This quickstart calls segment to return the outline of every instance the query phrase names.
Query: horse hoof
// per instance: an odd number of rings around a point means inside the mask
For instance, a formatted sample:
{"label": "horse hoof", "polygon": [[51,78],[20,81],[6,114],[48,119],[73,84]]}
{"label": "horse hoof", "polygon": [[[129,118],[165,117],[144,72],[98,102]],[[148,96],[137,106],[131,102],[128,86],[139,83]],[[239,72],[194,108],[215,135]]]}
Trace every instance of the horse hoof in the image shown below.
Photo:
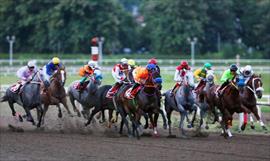
{"label": "horse hoof", "polygon": [[268,129],[264,126],[262,126],[262,129],[266,131],[268,131]]}
{"label": "horse hoof", "polygon": [[208,130],[209,128],[208,124],[207,126],[206,124],[205,129]]}
{"label": "horse hoof", "polygon": [[167,129],[167,125],[163,125],[163,129],[167,130],[165,129]]}
{"label": "horse hoof", "polygon": [[244,131],[246,126],[244,123],[241,127],[241,130]]}
{"label": "horse hoof", "polygon": [[148,125],[144,125],[144,129],[147,129],[148,127]]}
{"label": "horse hoof", "polygon": [[193,125],[189,124],[188,123],[187,128],[192,128],[192,126]]}
{"label": "horse hoof", "polygon": [[255,129],[255,125],[251,125],[251,127],[250,125],[251,129],[255,130],[253,129]]}
{"label": "horse hoof", "polygon": [[77,114],[78,117],[81,117],[81,115],[79,111]]}
{"label": "horse hoof", "polygon": [[62,113],[58,113],[58,118],[62,118]]}
{"label": "horse hoof", "polygon": [[19,116],[19,121],[22,122],[23,122],[23,118],[20,114]]}
{"label": "horse hoof", "polygon": [[188,137],[187,135],[181,135],[180,138],[185,139],[189,138]]}
{"label": "horse hoof", "polygon": [[89,123],[85,123],[85,125],[84,123],[85,127],[89,125]]}

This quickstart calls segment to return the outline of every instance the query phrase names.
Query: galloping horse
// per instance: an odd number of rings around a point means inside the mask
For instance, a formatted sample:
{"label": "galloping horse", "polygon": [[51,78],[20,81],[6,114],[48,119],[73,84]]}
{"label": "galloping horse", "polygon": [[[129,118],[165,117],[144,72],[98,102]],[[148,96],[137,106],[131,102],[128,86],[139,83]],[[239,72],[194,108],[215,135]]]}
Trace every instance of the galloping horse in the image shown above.
{"label": "galloping horse", "polygon": [[87,83],[86,89],[81,92],[77,89],[79,82],[79,80],[73,82],[69,87],[68,91],[70,100],[74,110],[74,112],[75,110],[80,118],[81,115],[79,111],[76,107],[75,104],[75,100],[79,102],[82,105],[83,109],[82,113],[85,118],[88,119],[90,111],[89,110],[93,107],[94,107],[97,101],[97,93],[98,87],[101,83],[101,75],[95,75],[94,73],[94,76],[89,78],[91,79],[83,84],[86,85]]}
{"label": "galloping horse", "polygon": [[223,96],[221,96],[220,100],[221,106],[218,107],[223,115],[222,118],[221,126],[222,124],[223,131],[225,135],[224,136],[225,138],[229,137],[227,136],[232,137],[232,135],[230,131],[230,127],[232,126],[232,122],[233,118],[232,116],[235,112],[237,113],[246,112],[244,113],[251,112],[242,104],[241,99],[239,88],[236,83],[236,78],[234,78],[226,88],[223,92],[224,93]]}
{"label": "galloping horse", "polygon": [[42,104],[44,104],[43,122],[44,124],[44,121],[45,115],[48,109],[49,105],[57,105],[58,109],[58,117],[61,118],[62,116],[61,108],[60,107],[60,103],[62,103],[70,116],[72,116],[72,115],[67,105],[66,93],[65,90],[64,86],[66,78],[66,73],[64,68],[59,68],[53,75],[51,78],[51,82],[47,92],[43,92],[41,95]]}
{"label": "galloping horse", "polygon": [[192,92],[192,88],[189,83],[188,78],[184,77],[184,79],[183,79],[180,87],[177,91],[175,97],[171,97],[170,90],[169,90],[164,94],[165,96],[165,110],[166,110],[169,127],[169,134],[171,137],[171,114],[173,110],[178,111],[180,114],[181,118],[179,125],[181,132],[180,134],[182,134],[181,137],[185,138],[186,136],[184,129],[184,120],[187,116],[187,112],[189,111],[191,112],[195,110],[196,110],[196,106],[194,106],[195,100],[194,96]]}
{"label": "galloping horse", "polygon": [[[127,120],[126,121],[126,117],[128,114],[130,118],[133,126],[133,134],[135,131],[138,139],[139,139],[138,131],[139,121],[141,116],[144,112],[149,114],[151,123],[154,127],[154,134],[157,134],[157,121],[160,109],[159,104],[159,100],[157,99],[160,99],[157,93],[158,92],[151,74],[149,74],[149,77],[146,82],[138,92],[135,98],[131,100],[124,97],[125,93],[125,92],[132,86],[128,84],[121,87],[117,93],[113,98],[115,104],[115,108],[119,111],[122,118],[120,130],[121,134],[124,122],[126,126],[128,129],[128,133],[130,137],[130,131]],[[152,114],[154,114],[154,119],[152,118]]]}
{"label": "galloping horse", "polygon": [[[24,85],[19,93],[15,92],[12,92],[11,87],[9,87],[6,91],[5,96],[2,97],[1,102],[8,101],[10,107],[12,111],[12,115],[15,116],[17,114],[14,108],[14,103],[16,103],[23,107],[26,113],[27,121],[33,122],[31,123],[35,126],[35,122],[31,114],[30,110],[34,109],[35,108],[37,109],[38,117],[38,122],[37,127],[40,127],[42,119],[43,114],[43,110],[41,106],[40,88],[42,80],[41,79],[40,73],[39,71],[34,74],[34,75],[32,79],[29,83],[27,83]],[[21,115],[19,114],[20,121],[22,122],[23,120]]]}
{"label": "galloping horse", "polygon": [[[215,110],[211,109],[207,101],[207,93],[214,84],[214,74],[212,72],[208,72],[206,76],[205,83],[204,81],[205,85],[204,88],[200,88],[196,93],[196,102],[195,104],[200,108],[197,108],[199,112],[200,118],[200,124],[199,126],[200,128],[203,123],[203,119],[208,110],[208,113],[211,112],[215,113]],[[191,125],[193,126],[194,122],[196,118],[196,114],[194,114]],[[206,127],[204,128],[209,129],[208,124],[206,121]]]}
{"label": "galloping horse", "polygon": [[[253,113],[256,118],[260,123],[260,124],[264,130],[267,130],[258,113],[257,105],[257,101],[256,97],[260,99],[262,98],[263,90],[262,86],[263,84],[260,77],[254,74],[247,80],[246,81],[246,85],[242,91],[240,93],[242,104],[246,107]],[[244,130],[246,125],[246,122],[242,125],[241,130]]]}
{"label": "galloping horse", "polygon": [[91,122],[96,113],[101,112],[102,112],[103,116],[103,121],[105,121],[104,110],[108,109],[109,111],[109,127],[111,126],[112,122],[112,116],[113,112],[115,109],[113,102],[111,98],[107,98],[106,95],[107,93],[111,88],[113,86],[109,85],[105,85],[98,88],[98,89],[96,93],[97,96],[96,103],[93,110],[92,111],[88,120],[85,124],[85,126],[89,125]]}

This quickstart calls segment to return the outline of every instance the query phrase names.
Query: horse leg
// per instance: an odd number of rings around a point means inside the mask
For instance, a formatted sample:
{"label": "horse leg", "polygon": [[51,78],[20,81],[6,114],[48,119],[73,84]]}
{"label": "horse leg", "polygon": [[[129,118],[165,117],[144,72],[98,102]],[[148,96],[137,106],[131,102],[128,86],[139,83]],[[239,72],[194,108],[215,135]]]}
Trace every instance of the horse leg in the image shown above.
{"label": "horse leg", "polygon": [[78,117],[81,117],[80,111],[78,110],[75,104],[75,100],[74,96],[70,93],[69,95],[70,101],[73,107],[73,111],[76,112]]}
{"label": "horse leg", "polygon": [[260,116],[259,113],[261,114],[261,110],[259,106],[254,106],[251,110],[254,115],[258,121],[259,121],[261,126],[263,130],[267,131],[267,129],[264,124],[263,121],[262,121]]}
{"label": "horse leg", "polygon": [[153,122],[154,126],[154,129],[153,127],[154,132],[154,136],[159,136],[157,129],[157,123],[159,115],[159,113],[155,113],[154,116],[154,124]]}
{"label": "horse leg", "polygon": [[45,117],[46,113],[48,110],[49,105],[48,104],[44,104],[44,107],[42,120],[42,124],[46,123],[45,122],[44,119],[45,121]]}
{"label": "horse leg", "polygon": [[184,120],[186,116],[187,115],[185,111],[181,112],[180,113],[180,118],[181,116],[179,126],[180,133],[180,137],[185,138],[187,137],[184,130]]}
{"label": "horse leg", "polygon": [[58,118],[62,118],[62,113],[61,108],[59,104],[55,105],[58,107]]}
{"label": "horse leg", "polygon": [[149,117],[144,111],[143,113],[145,121],[144,129],[147,129],[149,126],[148,121]]}
{"label": "horse leg", "polygon": [[168,122],[169,128],[169,136],[173,135],[172,134],[171,129],[171,114],[172,110],[168,109],[166,110]]}
{"label": "horse leg", "polygon": [[98,113],[100,110],[101,109],[97,107],[99,106],[95,106],[94,110],[92,110],[92,111],[89,118],[88,119],[88,120],[85,124],[85,126],[87,126],[91,123],[92,119],[96,113]]}
{"label": "horse leg", "polygon": [[251,114],[249,114],[250,124],[251,129],[253,129],[254,131],[255,127],[253,118]]}
{"label": "horse leg", "polygon": [[68,113],[70,117],[74,117],[73,116],[71,112],[68,107],[67,102],[67,100],[65,96],[64,98],[62,98],[60,102],[63,104]]}
{"label": "horse leg", "polygon": [[111,120],[113,116],[113,110],[109,109],[109,122],[108,127],[111,128],[112,122]]}
{"label": "horse leg", "polygon": [[159,109],[159,113],[160,113],[163,119],[163,128],[166,129],[167,129],[167,121],[163,110]]}
{"label": "horse leg", "polygon": [[30,110],[26,107],[24,107],[25,113],[26,111],[27,121],[32,122],[32,125],[35,125],[35,122],[31,114]]}
{"label": "horse leg", "polygon": [[39,119],[38,117],[38,122],[37,127],[40,127],[43,119],[42,119],[44,115],[43,114],[43,110],[41,105],[40,105],[38,106],[37,107],[37,111],[40,115]]}
{"label": "horse leg", "polygon": [[15,119],[16,118],[17,121],[17,116],[18,114],[19,121],[22,122],[23,122],[23,119],[21,115],[15,111],[14,107],[14,103],[12,101],[8,101],[9,105],[10,108],[12,112],[12,117],[13,115]]}

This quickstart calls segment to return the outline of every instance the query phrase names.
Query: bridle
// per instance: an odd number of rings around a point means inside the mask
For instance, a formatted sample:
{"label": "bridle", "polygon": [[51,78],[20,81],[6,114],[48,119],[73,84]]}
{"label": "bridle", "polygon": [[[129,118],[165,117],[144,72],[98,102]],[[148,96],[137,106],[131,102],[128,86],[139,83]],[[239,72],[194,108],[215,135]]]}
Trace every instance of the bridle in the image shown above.
{"label": "bridle", "polygon": [[[246,81],[246,83],[247,85],[249,81],[252,80],[252,84],[250,88],[250,85],[245,86],[256,96],[256,92],[261,91],[261,92],[264,91],[263,87],[261,85],[261,78],[257,77],[252,77]],[[259,80],[258,85],[260,86],[256,88],[255,83],[256,80]]]}

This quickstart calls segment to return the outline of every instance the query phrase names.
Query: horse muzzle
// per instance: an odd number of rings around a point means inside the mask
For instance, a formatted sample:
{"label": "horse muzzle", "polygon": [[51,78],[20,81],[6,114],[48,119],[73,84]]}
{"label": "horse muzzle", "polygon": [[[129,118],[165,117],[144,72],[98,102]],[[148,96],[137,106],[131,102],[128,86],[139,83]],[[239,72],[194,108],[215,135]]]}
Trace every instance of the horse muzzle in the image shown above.
{"label": "horse muzzle", "polygon": [[262,96],[264,89],[261,87],[260,87],[256,89],[256,94],[259,99],[263,98],[262,97]]}

